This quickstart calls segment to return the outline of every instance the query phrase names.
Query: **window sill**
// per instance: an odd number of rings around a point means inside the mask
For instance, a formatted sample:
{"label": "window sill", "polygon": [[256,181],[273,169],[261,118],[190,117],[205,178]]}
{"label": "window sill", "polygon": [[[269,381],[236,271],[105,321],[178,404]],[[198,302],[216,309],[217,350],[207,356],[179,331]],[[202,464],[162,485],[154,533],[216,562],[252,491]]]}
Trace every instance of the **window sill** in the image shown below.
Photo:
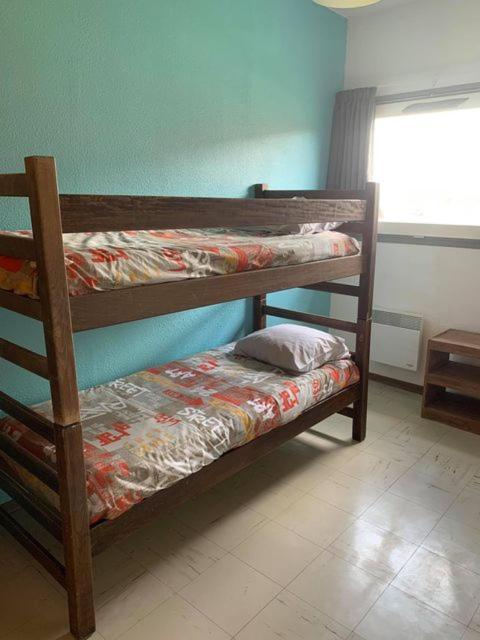
{"label": "window sill", "polygon": [[418,238],[426,237],[435,238],[477,239],[480,239],[480,226],[432,224],[407,222],[393,222],[380,220],[378,230],[379,234],[406,236],[412,236]]}

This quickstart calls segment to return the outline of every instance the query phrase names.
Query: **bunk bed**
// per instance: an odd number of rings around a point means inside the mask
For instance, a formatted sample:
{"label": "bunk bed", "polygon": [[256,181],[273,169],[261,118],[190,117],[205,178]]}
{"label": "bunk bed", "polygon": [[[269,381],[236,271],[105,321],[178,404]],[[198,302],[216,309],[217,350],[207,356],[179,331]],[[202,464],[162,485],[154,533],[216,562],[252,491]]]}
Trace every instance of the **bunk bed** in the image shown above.
{"label": "bunk bed", "polygon": [[[0,430],[0,453],[14,465],[0,464],[0,486],[12,499],[0,508],[0,522],[67,590],[71,633],[77,638],[86,638],[96,630],[92,580],[92,556],[143,524],[232,475],[291,438],[337,412],[352,418],[352,439],[359,441],[365,439],[372,298],[377,227],[378,185],[369,182],[363,191],[275,191],[264,185],[255,185],[255,198],[241,199],[143,196],[59,195],[55,162],[51,157],[26,157],[24,173],[0,175],[0,196],[28,197],[33,235],[0,233],[0,256],[35,264],[39,285],[35,295],[23,295],[0,288],[0,307],[32,318],[43,323],[46,356],[0,338],[0,357],[50,381],[51,417],[23,404],[0,390],[0,409],[22,426],[24,435],[30,433],[55,449],[54,462],[44,460],[18,440]],[[72,333],[247,297],[253,297],[253,330],[264,329],[268,315],[353,333],[356,337],[354,360],[358,374],[352,383],[337,388],[288,422],[277,426],[224,453],[217,459],[130,506],[117,517],[92,520],[87,501],[87,476],[81,418]],[[126,232],[145,230],[240,228],[288,224],[321,223],[342,222],[342,233],[362,236],[362,253],[267,267],[261,264],[241,271],[88,291],[81,295],[71,295],[65,264],[64,234]],[[266,293],[295,287],[358,297],[357,320],[352,322],[267,305]],[[18,505],[63,544],[63,562],[49,552],[15,517],[12,505]],[[12,470],[16,466],[57,496],[57,503],[53,503]],[[331,282],[358,274],[359,285]]]}

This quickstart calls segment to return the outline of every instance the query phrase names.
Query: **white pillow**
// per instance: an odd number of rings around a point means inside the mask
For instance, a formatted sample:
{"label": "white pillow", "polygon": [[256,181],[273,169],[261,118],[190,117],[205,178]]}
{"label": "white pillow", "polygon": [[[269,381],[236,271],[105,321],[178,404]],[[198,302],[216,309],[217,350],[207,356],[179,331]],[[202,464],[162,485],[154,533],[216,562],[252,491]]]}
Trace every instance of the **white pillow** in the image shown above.
{"label": "white pillow", "polygon": [[299,373],[304,373],[319,367],[328,362],[344,358],[348,358],[350,354],[343,339],[322,331],[294,324],[280,324],[255,332],[239,340],[236,344],[234,350],[234,354],[250,357],[288,371]]}

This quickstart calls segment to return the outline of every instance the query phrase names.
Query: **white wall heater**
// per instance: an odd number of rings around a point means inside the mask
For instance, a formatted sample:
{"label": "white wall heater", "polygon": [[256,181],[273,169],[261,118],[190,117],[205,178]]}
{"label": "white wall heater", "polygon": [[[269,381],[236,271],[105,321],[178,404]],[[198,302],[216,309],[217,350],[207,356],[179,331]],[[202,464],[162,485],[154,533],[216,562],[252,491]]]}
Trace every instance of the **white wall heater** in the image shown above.
{"label": "white wall heater", "polygon": [[415,314],[398,312],[377,308],[372,313],[371,360],[377,362],[413,371],[418,370],[420,348],[421,344],[423,325],[423,317]]}

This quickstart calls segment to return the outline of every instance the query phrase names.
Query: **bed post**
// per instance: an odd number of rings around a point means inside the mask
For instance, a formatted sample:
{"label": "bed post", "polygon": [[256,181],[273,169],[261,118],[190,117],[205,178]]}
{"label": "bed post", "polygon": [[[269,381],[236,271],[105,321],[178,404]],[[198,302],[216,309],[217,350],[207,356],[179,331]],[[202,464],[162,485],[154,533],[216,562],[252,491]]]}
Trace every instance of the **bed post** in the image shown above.
{"label": "bed post", "polygon": [[[253,331],[257,331],[266,327],[266,315],[265,311],[266,305],[266,294],[262,293],[253,297]],[[268,189],[268,184],[254,184],[254,198],[264,198],[265,196],[264,192]]]}
{"label": "bed post", "polygon": [[356,347],[355,345],[356,362],[360,372],[361,396],[353,405],[353,423],[352,436],[354,440],[361,441],[365,440],[366,432],[370,346],[372,315],[372,307],[377,236],[378,212],[378,202],[379,186],[375,183],[367,183],[366,188],[367,193],[365,222],[363,226],[362,253],[365,257],[364,272],[360,275],[357,320]]}
{"label": "bed post", "polygon": [[27,157],[25,161],[33,235],[35,240],[36,256],[39,279],[39,292],[52,400],[61,513],[66,582],[71,632],[77,638],[84,638],[95,632],[95,620],[93,594],[91,547],[82,433],[80,417],[71,317],[64,257],[60,208],[57,183],[55,162],[52,157]]}

